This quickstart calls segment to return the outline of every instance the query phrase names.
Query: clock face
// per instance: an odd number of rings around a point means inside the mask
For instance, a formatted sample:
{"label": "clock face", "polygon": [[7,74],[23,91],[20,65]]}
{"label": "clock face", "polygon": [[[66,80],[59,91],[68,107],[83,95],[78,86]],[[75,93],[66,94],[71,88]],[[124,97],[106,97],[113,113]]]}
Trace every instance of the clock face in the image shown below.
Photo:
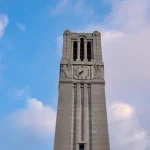
{"label": "clock face", "polygon": [[90,79],[90,66],[74,66],[74,71],[73,69],[74,73],[74,79],[86,80]]}

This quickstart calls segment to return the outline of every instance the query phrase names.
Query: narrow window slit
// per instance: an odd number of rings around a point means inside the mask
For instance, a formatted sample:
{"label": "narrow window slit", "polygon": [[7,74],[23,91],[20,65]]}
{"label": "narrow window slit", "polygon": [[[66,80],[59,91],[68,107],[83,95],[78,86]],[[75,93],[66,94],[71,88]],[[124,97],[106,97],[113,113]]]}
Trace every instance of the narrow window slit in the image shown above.
{"label": "narrow window slit", "polygon": [[84,39],[82,37],[80,40],[80,60],[83,61],[84,59]]}
{"label": "narrow window slit", "polygon": [[73,43],[73,60],[76,61],[77,57],[77,42],[75,40]]}
{"label": "narrow window slit", "polygon": [[88,61],[91,61],[91,42],[88,42],[87,45],[87,57]]}

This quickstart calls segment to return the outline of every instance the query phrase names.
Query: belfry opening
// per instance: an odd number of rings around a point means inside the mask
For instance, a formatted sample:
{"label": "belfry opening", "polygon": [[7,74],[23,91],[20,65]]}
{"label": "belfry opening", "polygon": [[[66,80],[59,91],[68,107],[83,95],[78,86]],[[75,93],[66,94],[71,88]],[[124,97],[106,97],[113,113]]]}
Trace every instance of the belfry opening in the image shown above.
{"label": "belfry opening", "polygon": [[92,57],[92,50],[93,52],[92,46],[92,42],[90,41],[85,40],[87,39],[81,38],[77,40],[72,42],[72,49],[73,57],[73,61],[77,61],[77,60],[79,61],[83,61],[88,60],[86,61],[91,61]]}

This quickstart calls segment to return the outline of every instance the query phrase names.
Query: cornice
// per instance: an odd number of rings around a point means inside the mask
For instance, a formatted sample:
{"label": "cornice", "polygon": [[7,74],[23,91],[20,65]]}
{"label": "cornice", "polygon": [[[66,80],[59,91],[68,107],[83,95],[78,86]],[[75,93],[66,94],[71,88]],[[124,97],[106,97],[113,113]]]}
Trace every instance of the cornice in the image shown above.
{"label": "cornice", "polygon": [[101,84],[105,85],[105,81],[103,80],[100,81],[96,80],[89,80],[91,81],[87,80],[60,80],[59,83],[64,83],[77,84]]}
{"label": "cornice", "polygon": [[67,60],[63,60],[59,63],[62,65],[68,64],[69,63],[71,65],[102,65],[103,67],[104,63],[101,61],[97,61],[93,60],[89,61],[79,61]]}

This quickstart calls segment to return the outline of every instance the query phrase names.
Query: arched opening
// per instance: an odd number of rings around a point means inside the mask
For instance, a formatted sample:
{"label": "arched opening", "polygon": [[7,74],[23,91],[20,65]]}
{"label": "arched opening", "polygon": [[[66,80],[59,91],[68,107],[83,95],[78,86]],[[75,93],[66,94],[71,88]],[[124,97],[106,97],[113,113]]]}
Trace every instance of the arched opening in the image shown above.
{"label": "arched opening", "polygon": [[77,41],[73,42],[73,60],[76,61],[77,57],[77,42],[75,42]]}
{"label": "arched opening", "polygon": [[82,37],[80,40],[80,58],[82,62],[84,59],[84,39]]}
{"label": "arched opening", "polygon": [[91,59],[91,42],[88,42],[87,45],[87,58],[89,62]]}

